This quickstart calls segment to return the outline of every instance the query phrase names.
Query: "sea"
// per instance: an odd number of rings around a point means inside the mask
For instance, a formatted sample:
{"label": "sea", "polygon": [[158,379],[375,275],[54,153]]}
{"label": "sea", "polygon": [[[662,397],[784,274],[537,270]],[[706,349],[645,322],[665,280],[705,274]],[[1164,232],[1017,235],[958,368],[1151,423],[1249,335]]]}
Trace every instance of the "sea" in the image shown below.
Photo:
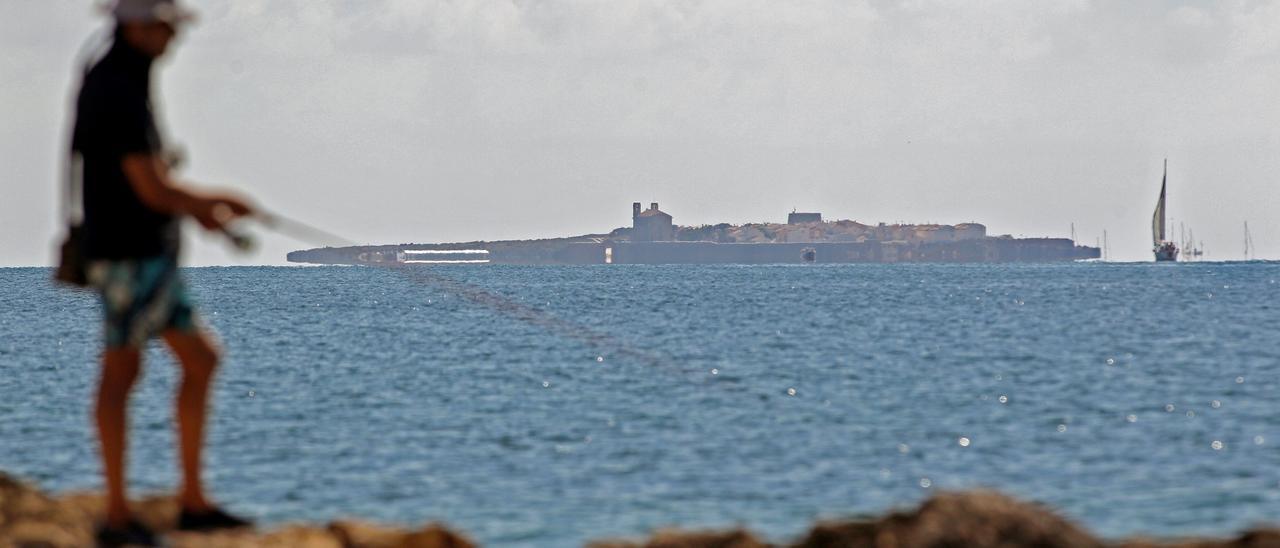
{"label": "sea", "polygon": [[[714,266],[551,266],[255,267],[186,268],[183,272],[206,323],[224,345],[209,434],[206,477],[216,500],[267,525],[355,517],[408,527],[439,520],[489,546],[578,546],[591,539],[635,537],[665,526],[720,528],[742,525],[774,541],[794,539],[816,520],[863,517],[911,507],[940,491],[987,488],[1046,505],[1102,536],[1229,535],[1280,516],[1280,262],[1152,264],[1091,263]],[[0,268],[0,469],[52,492],[102,488],[90,413],[101,335],[96,296],[52,286],[48,268]],[[171,416],[178,369],[164,348],[154,344],[132,402],[129,471],[132,493],[172,492],[178,480]]]}

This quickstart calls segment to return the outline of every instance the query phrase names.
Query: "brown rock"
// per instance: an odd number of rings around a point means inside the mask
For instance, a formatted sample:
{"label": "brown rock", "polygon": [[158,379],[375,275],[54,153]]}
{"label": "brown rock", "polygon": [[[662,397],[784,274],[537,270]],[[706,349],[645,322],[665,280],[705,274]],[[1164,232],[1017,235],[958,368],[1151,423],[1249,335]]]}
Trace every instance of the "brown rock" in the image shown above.
{"label": "brown rock", "polygon": [[653,534],[651,538],[646,541],[637,542],[622,540],[596,541],[588,544],[588,548],[765,548],[769,545],[759,540],[747,531],[739,530],[724,532],[690,532],[675,530],[662,530]]}
{"label": "brown rock", "polygon": [[1280,548],[1280,529],[1256,529],[1245,533],[1234,540],[1191,539],[1162,541],[1145,538],[1128,539],[1115,545],[1116,548]]}
{"label": "brown rock", "polygon": [[169,544],[175,548],[347,548],[341,541],[324,529],[306,526],[290,526],[265,533],[259,533],[251,530],[226,531],[207,533],[190,533],[170,530],[164,535]]}
{"label": "brown rock", "polygon": [[[1280,529],[1256,529],[1229,540],[1197,539],[1171,540],[1130,539],[1107,544],[1042,506],[1021,502],[997,493],[979,492],[937,494],[914,511],[893,513],[875,520],[818,523],[794,548],[1103,548],[1280,548]],[[184,548],[472,548],[477,545],[465,537],[434,523],[417,530],[397,529],[355,521],[337,521],[322,527],[295,524],[264,532],[246,530],[211,533],[188,533],[172,531],[179,510],[175,498],[167,496],[153,496],[130,502],[136,518],[163,534],[171,547]],[[0,548],[79,548],[93,545],[94,526],[103,518],[103,499],[97,494],[77,493],[52,498],[0,472]],[[658,531],[645,541],[598,541],[587,544],[591,548],[760,548],[772,546],[742,529],[718,532]]]}
{"label": "brown rock", "polygon": [[92,544],[93,527],[83,513],[67,509],[51,498],[5,474],[0,473],[0,546],[37,546],[54,548],[87,546]]}
{"label": "brown rock", "polygon": [[896,513],[872,522],[825,523],[815,526],[808,536],[793,546],[797,548],[947,548],[1008,548],[1032,546],[1046,548],[1100,548],[1103,543],[1066,520],[1039,506],[1014,500],[998,493],[980,491],[965,493],[941,493],[930,499],[914,512]]}
{"label": "brown rock", "polygon": [[465,537],[437,524],[431,524],[417,531],[403,531],[355,521],[337,521],[329,525],[328,530],[346,546],[364,548],[474,548],[475,544]]}
{"label": "brown rock", "polygon": [[[177,548],[474,548],[474,544],[466,538],[439,525],[431,524],[419,530],[400,530],[353,522],[337,522],[325,527],[298,525],[262,532],[250,529],[204,533],[174,531],[179,509],[176,499],[170,496],[152,496],[130,502],[135,518],[165,537],[167,545]],[[54,499],[0,472],[0,547],[81,548],[93,545],[95,526],[103,520],[104,502],[99,494],[75,493]]]}

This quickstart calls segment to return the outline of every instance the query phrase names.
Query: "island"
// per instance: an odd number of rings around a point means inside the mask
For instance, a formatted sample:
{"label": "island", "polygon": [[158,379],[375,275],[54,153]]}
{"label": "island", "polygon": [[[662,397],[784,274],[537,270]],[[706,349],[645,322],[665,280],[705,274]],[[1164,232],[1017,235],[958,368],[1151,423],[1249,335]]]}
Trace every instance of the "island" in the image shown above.
{"label": "island", "polygon": [[288,262],[315,264],[507,264],[530,265],[659,264],[910,263],[927,262],[970,263],[1074,261],[1100,258],[1100,248],[1079,245],[1069,238],[1015,238],[1009,235],[989,236],[985,225],[972,222],[957,224],[865,224],[852,220],[825,221],[820,213],[790,212],[786,223],[757,223],[680,226],[654,202],[646,209],[638,202],[632,204],[632,225],[606,233],[544,239],[439,243],[416,243],[318,248],[289,252]]}

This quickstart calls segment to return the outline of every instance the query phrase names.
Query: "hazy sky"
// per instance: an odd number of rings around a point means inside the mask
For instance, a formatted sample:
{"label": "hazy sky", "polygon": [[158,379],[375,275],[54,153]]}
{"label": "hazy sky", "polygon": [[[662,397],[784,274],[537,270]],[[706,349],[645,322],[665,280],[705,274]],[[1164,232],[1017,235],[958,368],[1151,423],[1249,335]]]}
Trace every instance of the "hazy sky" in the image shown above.
{"label": "hazy sky", "polygon": [[[630,224],[630,202],[657,202],[681,224],[783,220],[792,207],[865,222],[982,222],[995,234],[1067,236],[1072,222],[1089,245],[1107,229],[1114,259],[1150,260],[1149,224],[1166,155],[1170,163],[1170,216],[1192,227],[1212,258],[1238,259],[1246,219],[1262,256],[1280,255],[1280,2],[1039,1],[491,0],[207,0],[188,2],[203,15],[164,64],[156,89],[168,134],[191,156],[184,175],[195,181],[244,190],[267,207],[365,243],[390,243],[545,237],[605,231]],[[58,174],[78,48],[106,22],[87,0],[5,0],[0,3],[0,265],[48,265],[59,229]],[[190,264],[281,263],[289,250],[313,246],[261,232],[261,252],[237,258],[217,239],[195,238],[185,252]]]}

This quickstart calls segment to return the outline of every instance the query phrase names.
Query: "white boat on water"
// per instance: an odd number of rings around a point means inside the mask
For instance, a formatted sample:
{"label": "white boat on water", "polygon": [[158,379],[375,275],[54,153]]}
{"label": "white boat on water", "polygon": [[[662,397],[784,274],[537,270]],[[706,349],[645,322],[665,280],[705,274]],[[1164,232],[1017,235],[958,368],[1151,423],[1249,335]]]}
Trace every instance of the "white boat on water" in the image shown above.
{"label": "white boat on water", "polygon": [[1153,234],[1153,250],[1156,262],[1177,261],[1179,250],[1174,242],[1166,240],[1165,212],[1167,177],[1167,159],[1166,159],[1160,195],[1153,216],[1152,226]]}

